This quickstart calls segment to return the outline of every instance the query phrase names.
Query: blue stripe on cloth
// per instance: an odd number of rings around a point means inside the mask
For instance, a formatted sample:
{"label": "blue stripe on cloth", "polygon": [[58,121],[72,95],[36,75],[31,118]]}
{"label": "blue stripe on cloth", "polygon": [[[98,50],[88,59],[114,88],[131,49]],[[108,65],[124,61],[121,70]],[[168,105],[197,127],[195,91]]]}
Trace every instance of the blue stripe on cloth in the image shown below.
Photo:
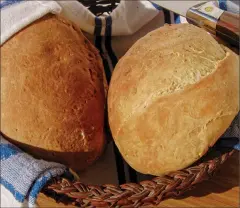
{"label": "blue stripe on cloth", "polygon": [[157,10],[161,11],[162,9],[163,8],[158,5],[158,4],[151,2],[151,3]]}
{"label": "blue stripe on cloth", "polygon": [[24,195],[23,195],[19,192],[15,190],[14,186],[5,180],[0,176],[0,183],[8,190],[12,193],[16,200],[22,203],[23,203],[25,198]]}
{"label": "blue stripe on cloth", "polygon": [[65,172],[66,169],[65,166],[57,163],[49,162],[42,160],[37,160],[27,154],[23,152],[19,148],[14,145],[9,143],[1,133],[1,178],[0,182],[5,188],[11,192],[16,201],[23,203],[24,199],[29,202],[29,193],[32,201],[28,204],[34,205],[35,203],[34,199],[46,183],[46,178],[41,178],[47,175],[49,179],[56,176],[61,175]]}
{"label": "blue stripe on cloth", "polygon": [[112,49],[111,39],[112,31],[112,18],[113,17],[110,16],[106,17],[106,22],[105,39],[105,46],[111,60],[113,68],[116,66],[118,60],[117,59],[117,58]]}
{"label": "blue stripe on cloth", "polygon": [[219,2],[219,8],[223,10],[227,11],[227,2],[226,1],[228,0],[221,0],[217,1]]}
{"label": "blue stripe on cloth", "polygon": [[240,151],[240,143],[236,144],[232,147],[235,149],[239,151]]}
{"label": "blue stripe on cloth", "polygon": [[15,155],[21,152],[16,146],[9,144],[0,144],[1,160],[2,161],[7,159],[14,155]]}
{"label": "blue stripe on cloth", "polygon": [[95,17],[95,27],[94,31],[95,37],[95,45],[98,50],[99,50],[103,63],[105,71],[106,77],[108,84],[110,83],[111,73],[110,68],[106,59],[104,56],[103,50],[101,45],[102,39],[101,35],[102,25],[102,21],[99,17]]}
{"label": "blue stripe on cloth", "polygon": [[48,171],[47,173],[44,173],[44,176],[42,176],[36,181],[31,189],[30,193],[29,194],[29,198],[28,200],[29,204],[30,204],[34,205],[36,201],[38,195],[41,190],[46,184],[53,176],[51,173],[51,172]]}
{"label": "blue stripe on cloth", "polygon": [[5,1],[1,1],[0,4],[0,9],[1,9],[8,6],[19,3],[25,0],[7,0]]}
{"label": "blue stripe on cloth", "polygon": [[95,23],[94,34],[99,36],[100,35],[101,35],[102,26],[102,22],[100,18],[99,17],[95,17]]}
{"label": "blue stripe on cloth", "polygon": [[179,14],[174,13],[174,18],[175,24],[177,24],[181,23],[180,19],[180,15],[177,15]]}

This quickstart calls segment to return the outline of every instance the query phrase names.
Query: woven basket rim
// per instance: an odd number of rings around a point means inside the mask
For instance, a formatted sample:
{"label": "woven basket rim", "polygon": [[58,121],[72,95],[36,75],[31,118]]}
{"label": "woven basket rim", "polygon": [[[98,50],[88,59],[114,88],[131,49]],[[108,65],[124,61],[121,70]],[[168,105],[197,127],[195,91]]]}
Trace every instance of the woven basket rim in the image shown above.
{"label": "woven basket rim", "polygon": [[154,205],[158,205],[163,200],[167,198],[174,198],[181,195],[187,191],[192,189],[195,185],[213,177],[219,168],[236,150],[230,148],[219,147],[213,148],[200,161],[185,169],[173,172],[164,176],[154,177],[150,180],[142,181],[138,183],[127,183],[118,185],[114,184],[92,185],[83,183],[78,180],[71,179],[66,175],[54,178],[46,184],[42,191],[45,195],[54,199],[58,203],[60,202],[66,205],[73,205],[83,207],[118,207],[127,208]]}

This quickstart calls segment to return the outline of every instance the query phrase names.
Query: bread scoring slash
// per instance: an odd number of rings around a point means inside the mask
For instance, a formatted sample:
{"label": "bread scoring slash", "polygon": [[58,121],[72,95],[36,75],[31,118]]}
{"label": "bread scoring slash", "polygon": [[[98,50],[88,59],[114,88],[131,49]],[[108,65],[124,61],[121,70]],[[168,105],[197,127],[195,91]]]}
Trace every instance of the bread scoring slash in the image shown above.
{"label": "bread scoring slash", "polygon": [[239,63],[238,56],[230,50],[219,44],[204,30],[189,24],[180,24],[176,25],[167,25],[148,34],[136,42],[131,48],[121,59],[114,70],[110,84],[108,98],[108,113],[110,126],[114,140],[125,160],[136,170],[145,174],[160,175],[185,168],[193,163],[203,156],[207,151],[227,129],[239,110]]}
{"label": "bread scoring slash", "polygon": [[105,97],[103,81],[103,66],[100,56],[95,48],[83,35],[81,31],[65,20],[54,15],[48,15],[43,18],[35,22],[18,33],[5,43],[1,48],[2,57],[1,64],[1,132],[13,142],[26,151],[36,157],[51,161],[59,162],[64,164],[75,170],[82,170],[95,161],[101,154],[103,150],[105,142],[104,129],[104,113]]}

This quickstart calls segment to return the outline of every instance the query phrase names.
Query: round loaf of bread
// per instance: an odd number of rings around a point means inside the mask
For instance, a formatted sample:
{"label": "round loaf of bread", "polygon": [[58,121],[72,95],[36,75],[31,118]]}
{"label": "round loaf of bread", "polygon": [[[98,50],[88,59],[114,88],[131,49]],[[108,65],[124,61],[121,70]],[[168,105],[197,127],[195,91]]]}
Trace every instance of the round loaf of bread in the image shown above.
{"label": "round loaf of bread", "polygon": [[220,45],[204,30],[189,24],[167,25],[148,34],[136,42],[120,61],[115,68],[109,88],[108,103],[109,122],[114,140],[122,155],[129,164],[136,170],[145,174],[160,175],[185,168],[193,163],[203,156],[207,151],[227,129],[239,110],[239,60],[236,54]]}
{"label": "round loaf of bread", "polygon": [[5,43],[1,48],[1,132],[10,140],[35,157],[58,162],[65,164],[75,170],[82,170],[96,160],[101,154],[103,150],[105,142],[104,131],[104,113],[105,97],[103,79],[103,66],[100,56],[97,51],[83,35],[80,31],[71,24],[60,18],[54,15],[48,15],[43,18],[35,22],[21,31]]}

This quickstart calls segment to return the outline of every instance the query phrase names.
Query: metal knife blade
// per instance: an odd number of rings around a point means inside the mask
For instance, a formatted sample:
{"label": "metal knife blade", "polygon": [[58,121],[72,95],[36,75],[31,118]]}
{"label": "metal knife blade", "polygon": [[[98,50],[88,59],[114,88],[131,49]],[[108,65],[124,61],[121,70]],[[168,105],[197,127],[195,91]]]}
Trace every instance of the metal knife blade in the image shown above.
{"label": "metal knife blade", "polygon": [[216,36],[236,47],[239,48],[239,40],[240,34],[239,35],[240,28],[239,30],[240,14],[235,14],[222,10],[215,5],[214,1],[207,0],[203,1],[172,1],[152,0],[152,2],[166,9],[185,17],[189,23],[193,24],[206,30]]}
{"label": "metal knife blade", "polygon": [[158,0],[154,0],[150,2],[152,2],[164,8],[180,15],[186,17],[187,11],[192,7],[202,3],[207,2],[206,0],[204,1],[196,1],[192,0],[186,1],[171,1],[173,0],[166,1]]}

